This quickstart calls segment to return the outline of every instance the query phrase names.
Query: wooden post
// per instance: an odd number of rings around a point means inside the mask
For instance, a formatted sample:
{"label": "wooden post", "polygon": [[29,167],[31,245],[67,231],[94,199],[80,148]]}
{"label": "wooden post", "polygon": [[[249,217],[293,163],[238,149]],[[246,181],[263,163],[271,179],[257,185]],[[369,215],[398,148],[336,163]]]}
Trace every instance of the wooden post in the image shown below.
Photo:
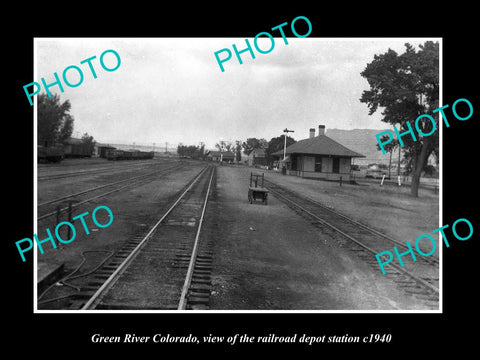
{"label": "wooden post", "polygon": [[401,160],[401,148],[402,147],[398,146],[399,152],[398,161],[397,174],[398,178],[400,176]]}
{"label": "wooden post", "polygon": [[[73,222],[72,217],[72,205],[73,201],[71,199],[68,203],[68,220],[71,224]],[[70,226],[68,226],[67,233],[67,239],[70,239],[71,237],[71,230]]]}
{"label": "wooden post", "polygon": [[393,149],[394,148],[390,149],[389,167],[388,174],[389,178],[388,176],[389,180],[391,177],[391,169],[392,157]]}
{"label": "wooden post", "polygon": [[60,205],[57,205],[56,210],[56,223],[57,225],[60,221],[60,207],[61,209]]}

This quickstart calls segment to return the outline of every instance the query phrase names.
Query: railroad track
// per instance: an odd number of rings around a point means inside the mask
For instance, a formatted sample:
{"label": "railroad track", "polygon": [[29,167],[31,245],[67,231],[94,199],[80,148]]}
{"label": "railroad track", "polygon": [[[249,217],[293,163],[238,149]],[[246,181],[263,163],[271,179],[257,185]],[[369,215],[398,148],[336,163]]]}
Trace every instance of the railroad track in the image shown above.
{"label": "railroad track", "polygon": [[63,178],[80,176],[83,175],[95,174],[112,171],[115,168],[95,168],[97,169],[80,170],[74,171],[55,174],[48,174],[46,175],[42,174],[38,174],[37,179],[37,181],[46,181]]}
{"label": "railroad track", "polygon": [[101,309],[114,310],[171,310],[208,309],[210,290],[210,277],[212,262],[211,244],[207,241],[199,242],[203,220],[215,173],[215,167],[207,166],[187,185],[172,205],[160,218],[146,234],[134,237],[112,256],[107,263],[92,274],[89,283],[72,297],[71,308],[85,310]]}
{"label": "railroad track", "polygon": [[[406,245],[368,226],[335,211],[319,202],[302,196],[266,179],[265,183],[270,192],[298,213],[312,221],[314,225],[332,230],[335,234],[339,234],[343,240],[343,244],[360,256],[369,264],[380,272],[375,254],[388,250],[396,245],[400,252],[401,248],[408,249]],[[416,263],[408,255],[403,257],[404,268],[392,262],[385,266],[387,276],[397,283],[408,293],[424,301],[426,305],[434,309],[438,309],[439,283],[438,275],[439,265],[438,258],[417,256]]]}
{"label": "railroad track", "polygon": [[133,165],[129,162],[125,164],[110,164],[106,167],[95,167],[99,164],[92,165],[92,169],[70,171],[62,172],[63,173],[49,174],[45,175],[44,173],[52,169],[45,168],[38,172],[37,177],[37,181],[46,181],[63,178],[72,177],[76,177],[84,175],[96,174],[106,172],[119,171],[128,169],[129,171],[133,167],[143,168],[154,165],[156,163],[151,161],[149,162],[144,161],[143,163]]}
{"label": "railroad track", "polygon": [[[54,215],[58,215],[65,212],[70,211],[74,208],[89,202],[133,186],[138,186],[148,182],[153,178],[159,175],[165,175],[178,168],[182,165],[173,165],[173,166],[144,174],[131,177],[121,180],[98,186],[51,200],[41,203],[37,205],[38,216],[37,220],[42,220],[50,217]],[[73,202],[69,205],[65,205],[69,200]],[[92,196],[95,192],[97,195]],[[103,191],[108,188],[108,191]]]}

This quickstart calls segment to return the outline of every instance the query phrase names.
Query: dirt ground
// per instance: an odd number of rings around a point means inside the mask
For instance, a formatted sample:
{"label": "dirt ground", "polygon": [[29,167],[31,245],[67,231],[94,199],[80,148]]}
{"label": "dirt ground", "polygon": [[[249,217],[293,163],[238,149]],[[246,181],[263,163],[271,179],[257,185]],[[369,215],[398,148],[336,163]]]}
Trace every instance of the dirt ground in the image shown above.
{"label": "dirt ground", "polygon": [[[232,167],[218,166],[216,193],[209,206],[207,214],[207,229],[202,236],[215,238],[215,251],[211,308],[222,310],[370,310],[426,309],[415,297],[405,294],[393,283],[382,275],[380,271],[366,264],[352,252],[340,246],[338,242],[298,215],[270,194],[268,206],[261,203],[249,204],[247,200],[248,181],[251,169],[242,167]],[[275,180],[287,185],[305,188],[305,192],[313,196],[324,184],[318,181],[306,182],[302,179],[279,175]],[[329,186],[325,186],[328,201],[334,202],[338,195],[346,197],[348,191],[339,191]],[[363,204],[359,209],[367,208],[371,210],[373,202]],[[391,203],[382,205],[389,209],[395,201],[393,197]],[[386,213],[379,208],[379,214]],[[386,221],[380,217],[379,222]],[[346,201],[338,203],[345,205]]]}
{"label": "dirt ground", "polygon": [[[251,169],[246,167],[218,166],[216,184],[208,207],[202,238],[213,242],[213,263],[210,308],[216,310],[419,310],[428,308],[411,295],[407,295],[390,280],[382,275],[379,269],[365,263],[351,251],[342,247],[338,241],[294,212],[270,194],[268,206],[261,203],[249,204],[247,199],[248,181]],[[106,228],[96,227],[89,215],[85,219],[91,234],[85,234],[81,226],[77,227],[77,237],[73,242],[54,249],[45,244],[45,254],[38,253],[38,269],[51,268],[63,263],[66,273],[72,271],[86,258],[82,271],[88,271],[100,263],[107,255],[106,251],[117,251],[131,238],[145,233],[156,222],[173,198],[206,163],[190,161],[186,166],[170,175],[159,177],[148,183],[86,204],[75,210],[74,216],[102,205],[109,206],[114,216],[113,224]],[[302,193],[323,202],[330,202],[337,210],[391,234],[398,239],[433,230],[438,221],[438,197],[432,196],[416,200],[406,195],[392,195],[387,189],[381,190],[344,184],[341,188],[337,184],[304,179],[268,172],[266,176],[279,183],[293,189],[301,189]],[[39,182],[38,198],[44,201],[74,190],[109,181],[108,172],[81,179],[60,179],[48,182]],[[100,216],[99,221],[104,223],[109,220]],[[38,234],[45,234],[39,225]]]}
{"label": "dirt ground", "polygon": [[[206,164],[198,162],[191,162],[182,168],[166,176],[158,176],[151,181],[141,186],[126,189],[106,197],[100,198],[74,209],[73,217],[88,211],[88,215],[84,217],[86,225],[89,230],[90,234],[86,234],[80,222],[75,225],[77,232],[75,239],[71,243],[62,244],[57,241],[57,249],[52,248],[49,242],[44,244],[44,254],[37,253],[38,261],[39,277],[44,276],[39,272],[47,272],[64,263],[66,275],[75,269],[85,256],[86,260],[80,271],[85,272],[96,266],[109,254],[105,251],[117,251],[132,237],[146,233],[153,224],[159,219],[174,197],[200,170]],[[38,198],[44,201],[57,198],[61,195],[79,191],[90,187],[94,184],[99,185],[121,179],[119,175],[115,175],[112,181],[112,175],[101,173],[87,177],[60,179],[38,183]],[[101,228],[95,225],[91,216],[93,210],[100,205],[106,206],[112,211],[114,219],[111,225],[105,228]],[[47,237],[46,228],[50,229],[54,238],[55,216],[47,221],[43,221],[39,223],[37,232],[40,240]],[[101,217],[109,214],[98,211],[98,222],[105,225],[109,220]],[[137,171],[127,176],[135,176],[141,174]],[[131,162],[134,168],[139,164]],[[166,166],[172,166],[170,161]],[[152,171],[147,169],[143,172]]]}
{"label": "dirt ground", "polygon": [[410,188],[405,186],[399,187],[394,185],[380,186],[380,180],[375,183],[359,181],[360,185],[344,183],[340,187],[338,182],[332,182],[301,178],[293,176],[282,176],[279,172],[268,171],[265,176],[278,183],[296,191],[301,194],[333,208],[335,210],[381,231],[400,241],[414,240],[421,234],[429,233],[440,226],[439,221],[439,195],[434,193],[432,189],[420,189],[419,197],[415,198],[410,195]]}

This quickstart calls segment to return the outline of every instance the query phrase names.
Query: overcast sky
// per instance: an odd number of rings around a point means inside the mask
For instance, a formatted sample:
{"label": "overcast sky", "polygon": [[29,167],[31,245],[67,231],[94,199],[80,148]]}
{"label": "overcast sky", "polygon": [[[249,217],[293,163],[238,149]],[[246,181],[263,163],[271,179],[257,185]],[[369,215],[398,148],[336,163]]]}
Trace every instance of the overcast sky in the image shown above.
{"label": "overcast sky", "polygon": [[[223,64],[226,72],[221,72],[214,55],[215,51],[237,45],[238,50],[245,48],[245,38],[86,38],[37,39],[37,69],[34,81],[39,82],[43,76],[48,84],[54,81],[53,73],[57,72],[60,78],[66,66],[75,65],[83,69],[84,79],[80,86],[73,88],[65,86],[62,94],[56,85],[49,90],[58,93],[62,101],[69,99],[71,103],[71,114],[75,117],[74,134],[80,136],[87,131],[100,143],[151,144],[175,146],[180,142],[186,145],[198,145],[202,140],[211,149],[220,140],[245,140],[250,137],[270,139],[280,135],[285,127],[296,131],[291,136],[298,140],[308,137],[309,128],[324,124],[327,129],[383,129],[391,127],[380,121],[380,113],[369,116],[367,106],[359,101],[363,90],[369,90],[368,82],[359,75],[376,54],[382,54],[390,48],[401,54],[407,41],[416,47],[429,39],[418,38],[370,39],[328,39],[308,38],[288,38],[288,45],[280,38],[275,38],[275,47],[269,54],[260,54],[254,49],[256,58],[252,59],[248,52],[242,54],[243,64],[239,64],[235,56]],[[121,65],[115,72],[105,72],[99,64],[100,55],[107,49],[114,49],[121,56]],[[99,78],[93,79],[87,64],[80,65],[80,61],[97,55],[92,63]],[[111,53],[104,56],[108,66],[115,66],[115,60]],[[270,43],[267,37],[258,43],[261,49],[269,49]],[[70,82],[75,82],[75,70],[68,71]]]}

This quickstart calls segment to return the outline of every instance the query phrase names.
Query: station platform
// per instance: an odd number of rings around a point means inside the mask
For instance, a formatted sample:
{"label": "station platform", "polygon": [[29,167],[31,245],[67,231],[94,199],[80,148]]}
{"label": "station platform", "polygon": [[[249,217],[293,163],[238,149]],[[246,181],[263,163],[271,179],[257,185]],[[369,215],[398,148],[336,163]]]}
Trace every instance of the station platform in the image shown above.
{"label": "station platform", "polygon": [[49,263],[38,261],[37,264],[37,290],[39,295],[49,286],[57,281],[63,277],[64,273],[64,263]]}

